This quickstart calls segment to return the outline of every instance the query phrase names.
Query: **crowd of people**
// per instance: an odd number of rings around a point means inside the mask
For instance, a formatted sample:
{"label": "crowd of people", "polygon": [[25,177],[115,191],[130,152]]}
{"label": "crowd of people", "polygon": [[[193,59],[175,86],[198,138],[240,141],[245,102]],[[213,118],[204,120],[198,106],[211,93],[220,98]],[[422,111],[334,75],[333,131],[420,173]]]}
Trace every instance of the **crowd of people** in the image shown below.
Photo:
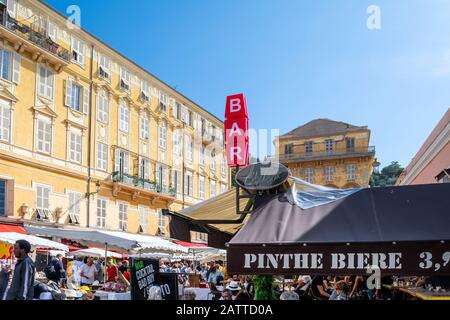
{"label": "crowd of people", "polygon": [[[30,256],[31,246],[26,240],[18,240],[14,246],[14,255],[16,259],[13,271],[2,262],[0,273],[0,300],[23,300],[42,299],[42,295],[49,296],[53,299],[65,299],[61,289],[80,289],[88,293],[90,289],[97,286],[115,288],[114,283],[129,287],[130,277],[130,266],[128,260],[120,260],[108,259],[105,265],[105,258],[82,257],[65,259],[62,255],[58,255],[50,260],[41,273],[36,273],[35,265]],[[450,290],[450,277],[442,276],[399,278],[395,277],[381,277],[381,285],[374,289],[369,283],[367,276],[317,276],[302,275],[291,277],[285,276],[281,282],[273,286],[276,298],[282,300],[382,300],[397,299],[389,287],[407,286],[429,288],[441,288],[445,290]],[[178,273],[179,282],[185,289],[183,299],[188,300],[196,300],[195,290],[189,289],[194,285],[189,283],[191,274],[199,280],[200,287],[209,288],[212,300],[255,300],[255,288],[252,276],[229,275],[223,261],[214,261],[206,263],[202,263],[183,260],[172,262],[168,260],[161,260],[159,271],[163,273]],[[47,281],[41,282],[43,276]]]}

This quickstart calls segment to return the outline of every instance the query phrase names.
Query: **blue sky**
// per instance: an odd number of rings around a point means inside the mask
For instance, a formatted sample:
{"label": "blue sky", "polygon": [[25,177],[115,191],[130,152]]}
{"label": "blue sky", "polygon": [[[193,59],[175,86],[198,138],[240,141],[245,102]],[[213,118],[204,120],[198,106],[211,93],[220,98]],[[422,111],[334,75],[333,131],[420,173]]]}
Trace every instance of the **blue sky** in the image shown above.
{"label": "blue sky", "polygon": [[[377,146],[377,156],[383,167],[396,159],[403,165],[407,164],[450,105],[450,0],[371,0],[306,0],[129,0],[125,2],[117,0],[45,0],[64,14],[68,6],[75,4],[81,7],[81,23],[83,27],[163,80],[222,119],[227,94],[244,92],[248,99],[251,128],[277,129],[284,133],[315,118],[328,118],[358,125],[366,125],[372,130],[371,145]],[[369,30],[366,26],[367,6],[377,4],[381,10],[381,30]]]}

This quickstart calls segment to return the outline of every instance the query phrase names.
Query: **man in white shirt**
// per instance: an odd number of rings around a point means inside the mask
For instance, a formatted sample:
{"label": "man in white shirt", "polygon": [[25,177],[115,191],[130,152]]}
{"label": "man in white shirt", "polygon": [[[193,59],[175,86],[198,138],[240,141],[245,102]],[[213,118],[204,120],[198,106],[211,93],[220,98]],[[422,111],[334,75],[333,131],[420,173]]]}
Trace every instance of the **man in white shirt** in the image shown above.
{"label": "man in white shirt", "polygon": [[88,286],[93,284],[97,275],[97,270],[94,264],[93,265],[93,260],[92,258],[88,258],[87,262],[81,268],[81,274],[80,272],[81,278],[81,285],[84,286]]}

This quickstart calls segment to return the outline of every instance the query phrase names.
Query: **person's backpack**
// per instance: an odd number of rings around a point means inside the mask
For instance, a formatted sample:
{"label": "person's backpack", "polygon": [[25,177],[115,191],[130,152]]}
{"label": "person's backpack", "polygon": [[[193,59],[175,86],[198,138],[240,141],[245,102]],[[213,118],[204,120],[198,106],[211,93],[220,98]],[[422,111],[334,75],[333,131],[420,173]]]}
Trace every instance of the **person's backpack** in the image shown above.
{"label": "person's backpack", "polygon": [[54,280],[58,278],[58,275],[54,266],[53,263],[50,263],[45,267],[44,272],[46,276],[49,280]]}

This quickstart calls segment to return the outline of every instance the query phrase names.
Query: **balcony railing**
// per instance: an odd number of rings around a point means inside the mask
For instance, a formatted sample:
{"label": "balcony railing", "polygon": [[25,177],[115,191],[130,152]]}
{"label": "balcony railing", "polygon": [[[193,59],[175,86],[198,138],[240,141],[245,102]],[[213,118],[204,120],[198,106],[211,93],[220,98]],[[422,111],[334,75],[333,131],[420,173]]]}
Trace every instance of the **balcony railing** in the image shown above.
{"label": "balcony railing", "polygon": [[115,172],[112,175],[112,180],[113,182],[125,184],[134,187],[142,189],[147,191],[159,193],[167,195],[174,197],[176,196],[176,192],[175,188],[171,188],[165,185],[152,181],[145,179],[140,178],[137,176],[130,175],[125,173]]}
{"label": "balcony railing", "polygon": [[61,46],[55,42],[49,37],[43,33],[35,31],[30,27],[20,22],[13,18],[8,16],[5,20],[5,18],[1,19],[0,23],[10,31],[24,39],[29,41],[34,44],[68,63],[69,61],[69,51]]}
{"label": "balcony railing", "polygon": [[317,151],[297,153],[284,154],[275,156],[268,156],[268,160],[274,160],[278,158],[279,161],[303,161],[320,159],[335,158],[356,156],[360,156],[375,155],[375,146],[370,146],[368,147],[359,147],[340,149],[335,149],[327,151]]}

